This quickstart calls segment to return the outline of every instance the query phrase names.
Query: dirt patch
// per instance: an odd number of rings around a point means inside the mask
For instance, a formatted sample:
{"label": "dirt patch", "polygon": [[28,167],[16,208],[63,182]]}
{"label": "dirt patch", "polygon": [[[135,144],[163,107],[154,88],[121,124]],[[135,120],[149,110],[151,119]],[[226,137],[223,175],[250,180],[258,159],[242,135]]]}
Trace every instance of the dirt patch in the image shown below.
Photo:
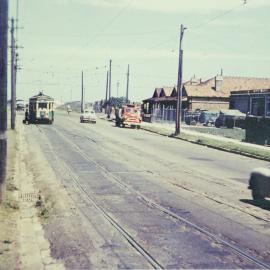
{"label": "dirt patch", "polygon": [[[39,219],[44,230],[45,236],[49,243],[50,249],[50,255],[54,261],[62,262],[66,269],[83,269],[96,268],[98,267],[93,267],[90,261],[91,253],[94,253],[96,244],[94,239],[88,234],[91,230],[90,225],[86,223],[79,210],[75,205],[61,181],[61,177],[56,175],[40,147],[34,136],[27,140],[29,150],[27,164],[33,174],[35,190],[38,190],[38,196],[35,202],[35,207],[38,212]],[[42,134],[39,134],[39,139],[45,139]],[[66,174],[64,170],[62,172],[62,176]],[[36,128],[35,132],[40,132]]]}
{"label": "dirt patch", "polygon": [[58,269],[63,269],[62,264],[52,258],[50,254],[50,247],[49,243],[44,237],[44,232],[38,217],[39,212],[36,207],[37,201],[41,200],[40,194],[39,190],[35,188],[33,174],[31,168],[28,163],[29,157],[28,147],[25,141],[25,131],[23,126],[18,119],[17,124],[17,131],[8,131],[8,151],[6,189],[4,201],[0,206],[0,269],[47,269],[51,268]]}
{"label": "dirt patch", "polygon": [[16,140],[17,132],[8,131],[8,147],[7,170],[7,175],[6,180],[4,201],[0,206],[0,265],[0,269],[17,269],[19,262],[19,251],[18,253],[19,245],[19,234],[18,230],[17,221],[19,217],[19,205],[16,194],[18,192],[18,188],[15,177],[16,155],[16,151],[17,145]]}

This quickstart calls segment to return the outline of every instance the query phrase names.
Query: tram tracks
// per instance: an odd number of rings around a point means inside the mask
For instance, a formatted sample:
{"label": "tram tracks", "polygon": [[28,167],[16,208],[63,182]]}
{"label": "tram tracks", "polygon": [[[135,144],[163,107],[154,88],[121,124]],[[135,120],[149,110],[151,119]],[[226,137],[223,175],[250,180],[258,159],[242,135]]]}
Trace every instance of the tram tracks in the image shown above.
{"label": "tram tracks", "polygon": [[[78,153],[87,161],[95,164],[101,171],[105,175],[107,179],[117,184],[121,188],[134,194],[142,200],[148,205],[173,218],[188,225],[201,233],[209,237],[218,243],[225,247],[229,248],[232,252],[241,257],[255,264],[257,267],[262,268],[269,269],[270,265],[264,262],[243,250],[239,247],[221,238],[221,237],[210,232],[206,229],[188,220],[157,203],[129,185],[125,183],[118,177],[112,173],[106,168],[82,151],[82,149],[68,138],[61,132],[54,128],[54,131],[69,144],[73,147],[74,150]],[[74,182],[81,191],[88,199],[102,214],[127,240],[142,256],[146,258],[149,263],[156,269],[163,268],[135,239],[131,237],[127,231],[116,221],[107,213],[105,209],[98,205],[95,201],[87,192],[79,182],[78,176],[67,167],[67,168],[71,175]]]}
{"label": "tram tracks", "polygon": [[[138,241],[122,226],[100,205],[96,201],[85,189],[79,182],[79,176],[62,160],[60,160],[52,146],[50,142],[48,145],[52,154],[53,154],[55,159],[60,166],[65,169],[65,170],[72,179],[73,183],[73,186],[85,201],[90,203],[112,226],[114,228],[118,231],[123,238],[127,240],[127,241],[154,269],[165,269]],[[91,223],[90,217],[83,211],[81,212],[87,220]],[[46,135],[38,125],[37,126],[38,129],[45,137]]]}
{"label": "tram tracks", "polygon": [[[195,194],[203,197],[209,200],[220,204],[225,205],[230,208],[238,211],[248,215],[252,217],[267,223],[270,221],[269,217],[264,214],[260,214],[253,211],[249,210],[249,208],[244,207],[215,194],[214,196],[206,193],[194,188],[189,187],[184,184],[177,183],[176,179],[174,177],[166,176],[167,182],[168,183],[179,188],[184,189]],[[192,176],[198,179],[205,181],[206,183],[218,185],[223,186],[228,186],[232,187],[234,183],[230,180],[229,184],[224,184],[226,179],[221,178],[218,176],[214,177],[208,174],[191,169],[182,164],[181,167],[181,173],[186,175],[188,177]],[[122,149],[124,148],[129,150],[134,155],[140,156],[140,154],[135,147],[123,143],[119,143],[115,141],[112,142],[119,147],[114,148],[114,152],[122,156],[124,155]],[[144,156],[150,159],[154,159],[154,161],[164,167],[164,161],[150,153],[145,153],[144,151]],[[147,171],[155,176],[159,178],[160,181],[164,176],[163,174],[155,171]],[[71,133],[72,136],[84,138],[90,141],[96,141],[84,134],[83,136]],[[72,121],[77,126],[85,133],[85,129],[81,125],[76,122]],[[168,169],[174,170],[170,163],[165,165]],[[101,146],[103,149],[103,151],[107,151],[107,149]],[[120,152],[116,149],[121,149],[121,152]],[[229,182],[227,178],[225,182]],[[91,132],[96,132],[92,130]],[[144,169],[141,170],[144,171]]]}

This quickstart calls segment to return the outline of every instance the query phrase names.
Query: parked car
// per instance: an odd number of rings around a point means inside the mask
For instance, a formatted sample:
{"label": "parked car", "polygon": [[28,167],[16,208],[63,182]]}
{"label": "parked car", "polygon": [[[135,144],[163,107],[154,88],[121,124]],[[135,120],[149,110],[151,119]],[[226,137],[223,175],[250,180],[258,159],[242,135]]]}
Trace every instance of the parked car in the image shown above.
{"label": "parked car", "polygon": [[215,122],[215,125],[217,128],[222,127],[232,128],[236,127],[245,128],[245,124],[246,114],[243,113],[238,110],[221,110],[219,115]]}
{"label": "parked car", "polygon": [[200,113],[199,121],[200,123],[206,126],[210,125],[214,125],[217,118],[219,117],[220,111],[216,110],[210,110],[208,111],[202,111],[201,115]]}
{"label": "parked car", "polygon": [[91,123],[96,123],[96,115],[94,111],[93,110],[89,110],[87,109],[81,114],[80,118],[80,122],[82,123],[86,122]]}
{"label": "parked car", "polygon": [[185,111],[184,114],[184,122],[188,125],[195,125],[199,122],[199,118],[202,111],[200,110],[197,110],[193,111]]}

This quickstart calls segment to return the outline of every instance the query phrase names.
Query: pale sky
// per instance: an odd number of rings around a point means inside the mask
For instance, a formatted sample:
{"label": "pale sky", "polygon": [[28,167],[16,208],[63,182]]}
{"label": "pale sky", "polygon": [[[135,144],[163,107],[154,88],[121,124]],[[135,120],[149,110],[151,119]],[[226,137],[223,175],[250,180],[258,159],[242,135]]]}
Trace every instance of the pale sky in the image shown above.
{"label": "pale sky", "polygon": [[[224,75],[235,76],[270,77],[270,0],[247,0],[245,5],[243,0],[19,0],[19,18],[20,28],[18,36],[19,44],[25,48],[19,50],[21,69],[18,74],[17,97],[26,99],[36,94],[40,90],[58,100],[67,101],[80,99],[81,75],[81,70],[84,69],[86,95],[87,101],[103,100],[105,96],[106,75],[109,59],[113,60],[112,75],[112,95],[117,96],[117,80],[120,84],[118,96],[125,95],[127,65],[130,64],[130,97],[132,101],[140,101],[151,96],[155,87],[175,85],[177,81],[179,34],[180,25],[184,24],[187,28],[185,32],[183,43],[184,56],[183,75],[185,80],[189,80],[194,74],[199,78],[210,78],[219,73],[222,67]],[[10,0],[10,18],[16,15],[15,6],[17,0]]]}

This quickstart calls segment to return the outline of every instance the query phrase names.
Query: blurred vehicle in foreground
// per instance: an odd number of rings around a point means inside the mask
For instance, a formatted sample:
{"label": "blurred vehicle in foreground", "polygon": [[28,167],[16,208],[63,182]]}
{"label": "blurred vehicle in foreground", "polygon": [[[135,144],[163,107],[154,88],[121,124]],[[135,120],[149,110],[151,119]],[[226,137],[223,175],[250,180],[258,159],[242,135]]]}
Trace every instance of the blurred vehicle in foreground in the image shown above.
{"label": "blurred vehicle in foreground", "polygon": [[254,200],[262,200],[266,197],[269,197],[270,195],[270,169],[264,168],[255,168],[251,173],[249,183],[249,187],[247,188],[251,189],[252,193],[252,196]]}

